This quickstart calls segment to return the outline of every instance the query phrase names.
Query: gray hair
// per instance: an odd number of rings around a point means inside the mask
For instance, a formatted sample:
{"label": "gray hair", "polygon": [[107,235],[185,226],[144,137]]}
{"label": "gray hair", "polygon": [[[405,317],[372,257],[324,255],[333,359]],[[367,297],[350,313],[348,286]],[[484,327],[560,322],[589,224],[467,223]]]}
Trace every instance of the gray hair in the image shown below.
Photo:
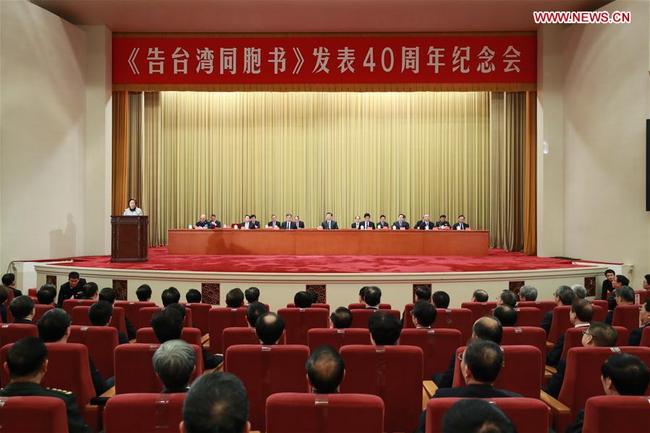
{"label": "gray hair", "polygon": [[538,291],[537,290],[534,286],[529,285],[525,285],[520,288],[519,293],[521,298],[526,301],[536,301],[538,295]]}
{"label": "gray hair", "polygon": [[194,348],[183,340],[169,340],[164,343],[157,349],[152,358],[153,366],[154,370],[164,384],[166,392],[179,392],[184,391],[187,386],[195,367],[196,357]]}
{"label": "gray hair", "polygon": [[587,295],[587,292],[585,287],[581,285],[577,284],[571,286],[571,288],[574,292],[577,298],[580,299],[585,299]]}

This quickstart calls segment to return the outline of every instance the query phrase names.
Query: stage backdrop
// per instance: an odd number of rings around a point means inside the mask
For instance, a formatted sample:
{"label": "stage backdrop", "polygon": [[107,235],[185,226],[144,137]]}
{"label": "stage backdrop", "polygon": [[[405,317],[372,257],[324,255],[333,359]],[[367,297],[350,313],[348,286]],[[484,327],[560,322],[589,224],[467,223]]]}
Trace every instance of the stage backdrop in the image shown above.
{"label": "stage backdrop", "polygon": [[457,92],[172,92],[130,93],[115,92],[114,103],[122,106],[123,140],[116,140],[114,156],[124,175],[116,177],[115,212],[125,207],[126,196],[139,197],[142,209],[150,216],[150,238],[152,245],[166,244],[167,229],[186,227],[196,221],[200,213],[215,213],[224,224],[240,222],[244,214],[254,213],[264,225],[274,212],[281,221],[287,211],[300,215],[309,228],[318,225],[326,211],[333,211],[341,227],[349,227],[353,217],[370,211],[375,222],[383,212],[392,223],[402,211],[413,225],[425,212],[435,219],[443,212],[452,220],[464,213],[473,228],[491,230],[491,245],[519,251],[524,247],[524,200],[526,140],[526,100],[531,97],[523,93]]}

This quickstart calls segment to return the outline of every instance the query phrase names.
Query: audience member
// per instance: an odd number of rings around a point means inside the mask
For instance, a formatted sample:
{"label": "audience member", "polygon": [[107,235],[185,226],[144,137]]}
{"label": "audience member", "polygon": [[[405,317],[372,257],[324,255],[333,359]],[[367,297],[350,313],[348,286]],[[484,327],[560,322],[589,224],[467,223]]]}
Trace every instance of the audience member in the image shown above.
{"label": "audience member", "polygon": [[[616,306],[633,305],[635,304],[635,292],[631,287],[627,286],[622,286],[615,289],[615,302]],[[608,311],[605,321],[608,324],[612,324],[614,309]]]}
{"label": "audience member", "polygon": [[6,363],[10,376],[10,381],[0,392],[1,397],[33,396],[58,398],[64,402],[66,407],[68,428],[69,433],[90,433],[91,429],[86,424],[77,405],[75,395],[68,391],[42,387],[41,383],[48,369],[47,346],[37,337],[27,337],[16,342],[8,351]]}
{"label": "audience member", "polygon": [[520,288],[519,293],[519,300],[522,301],[537,301],[538,291],[534,286],[529,285],[525,285]]}
{"label": "audience member", "polygon": [[[592,320],[593,314],[593,308],[592,303],[584,299],[576,299],[571,307],[570,314],[570,322],[574,328],[588,328]],[[564,348],[565,333],[563,333],[553,347],[547,354],[546,359],[546,364],[553,367],[557,366]]]}
{"label": "audience member", "polygon": [[365,301],[364,299],[367,286],[363,286],[365,287],[361,287],[359,291],[359,298],[358,302],[360,303],[364,303],[365,305]]}
{"label": "audience member", "polygon": [[510,420],[496,405],[491,402],[479,399],[463,399],[452,405],[443,417],[442,424],[442,433],[517,433],[516,429]]}
{"label": "audience member", "polygon": [[7,323],[8,322],[7,313],[7,303],[9,295],[8,289],[3,286],[0,286],[0,317],[3,323]]}
{"label": "audience member", "polygon": [[646,303],[640,306],[639,319],[640,327],[632,331],[629,336],[628,345],[633,346],[639,346],[641,341],[642,335],[645,328],[650,325],[650,300],[647,300]]}
{"label": "audience member", "polygon": [[488,302],[489,298],[488,292],[482,289],[478,289],[473,292],[472,301],[473,302]]}
{"label": "audience member", "polygon": [[[99,293],[98,301],[103,301],[108,303],[113,307],[117,296],[116,290],[110,287],[104,287]],[[136,329],[127,317],[124,317],[125,325],[127,333],[125,337],[123,333],[121,333],[120,337],[121,342],[124,336],[127,340],[131,340],[136,338]]]}
{"label": "audience member", "polygon": [[245,296],[247,303],[251,304],[259,301],[260,294],[260,290],[256,287],[251,287],[245,290]]}
{"label": "audience member", "polygon": [[310,308],[312,304],[313,298],[307,291],[298,291],[294,296],[294,304],[296,308]]}
{"label": "audience member", "polygon": [[239,308],[243,307],[244,301],[244,294],[241,289],[237,288],[232,288],[226,295],[226,306],[229,308]]}
{"label": "audience member", "polygon": [[180,302],[181,295],[177,288],[173,287],[169,287],[169,288],[164,290],[161,295],[161,299],[164,307],[166,307],[171,304]]}
{"label": "audience member", "polygon": [[196,289],[190,289],[186,294],[186,299],[187,303],[201,303],[202,301],[202,296],[200,291]]}
{"label": "audience member", "polygon": [[501,306],[496,307],[492,315],[499,320],[502,326],[506,327],[511,327],[516,325],[518,314],[515,308],[505,304],[499,305]]}
{"label": "audience member", "polygon": [[435,321],[437,314],[437,310],[433,304],[425,301],[419,301],[415,303],[413,308],[411,312],[413,324],[414,324],[415,328],[423,328],[430,329],[432,325]]}
{"label": "audience member", "polygon": [[330,321],[333,328],[338,329],[342,329],[349,328],[352,323],[352,313],[348,308],[344,307],[338,307],[330,316]]}
{"label": "audience member", "polygon": [[136,295],[137,297],[139,302],[148,302],[151,300],[152,294],[152,290],[150,286],[146,284],[141,284],[136,290]]}
{"label": "audience member", "polygon": [[189,383],[191,376],[195,369],[196,361],[196,357],[195,352],[191,345],[180,339],[176,339],[167,341],[161,344],[155,352],[152,358],[153,369],[164,385],[162,393],[180,393],[187,392]]}
{"label": "audience member", "polygon": [[22,291],[16,288],[16,279],[15,274],[11,273],[5,273],[2,277],[1,281],[3,286],[7,289],[7,291],[12,293],[14,297],[22,296]]}
{"label": "audience member", "polygon": [[306,290],[306,292],[310,295],[312,304],[317,303],[318,303],[318,293],[312,290]]}
{"label": "audience member", "polygon": [[400,337],[402,326],[398,319],[386,312],[380,310],[371,316],[368,322],[369,324],[369,330],[373,344],[380,346],[391,345],[396,345]]}
{"label": "audience member", "polygon": [[[108,326],[110,322],[112,317],[113,309],[112,305],[108,302],[99,300],[101,301],[94,304],[89,308],[88,313],[89,318],[91,325],[96,326]],[[119,344],[129,344],[129,339],[126,334],[118,331],[118,340]]]}
{"label": "audience member", "polygon": [[449,294],[444,291],[437,291],[433,293],[432,298],[433,304],[438,308],[444,309],[448,309],[450,302],[450,298]]}
{"label": "audience member", "polygon": [[86,279],[80,278],[79,272],[73,271],[68,274],[68,281],[62,285],[59,290],[57,305],[61,309],[64,300],[73,298],[77,293],[81,291],[83,287],[86,283]]}
{"label": "audience member", "polygon": [[75,299],[96,300],[98,296],[98,285],[94,282],[88,282],[83,285],[81,290],[77,292],[74,296]]}
{"label": "audience member", "polygon": [[624,286],[629,286],[630,282],[628,278],[623,275],[617,275],[612,283],[613,289],[619,289]]}
{"label": "audience member", "polygon": [[9,308],[14,318],[14,323],[31,324],[35,312],[35,308],[33,300],[28,296],[20,295],[22,296],[15,297],[10,304]]}
{"label": "audience member", "polygon": [[342,358],[336,350],[329,346],[320,346],[313,351],[307,361],[305,366],[310,383],[312,388],[312,392],[316,394],[330,394],[339,392],[339,386],[343,379],[345,372],[345,366]]}
{"label": "audience member", "polygon": [[43,284],[37,292],[37,298],[38,304],[45,305],[54,305],[56,297],[57,291],[56,286],[52,284]]}
{"label": "audience member", "polygon": [[375,286],[366,286],[364,294],[364,303],[366,304],[366,308],[378,310],[381,302],[381,297],[382,293],[380,288]]}
{"label": "audience member", "polygon": [[510,290],[503,290],[497,299],[497,306],[506,305],[512,307],[510,308],[515,308],[517,303],[517,298],[514,292]]}
{"label": "audience member", "polygon": [[581,285],[577,284],[571,286],[571,287],[575,294],[577,299],[586,299],[587,295],[587,291],[585,287]]}
{"label": "audience member", "polygon": [[[558,287],[554,294],[556,304],[559,306],[563,305],[568,306],[572,305],[575,298],[575,294],[569,286],[563,285]],[[552,310],[545,313],[543,317],[542,322],[540,326],[545,330],[547,335],[549,332],[551,327],[553,315],[553,310]]]}
{"label": "audience member", "polygon": [[260,302],[255,301],[249,304],[247,308],[247,312],[246,316],[248,324],[251,328],[255,328],[258,318],[268,311],[267,310],[266,306]]}
{"label": "audience member", "polygon": [[432,292],[430,286],[426,285],[416,285],[414,292],[414,298],[413,302],[415,303],[419,301],[424,301],[430,303],[431,301]]}
{"label": "audience member", "polygon": [[258,337],[262,345],[273,345],[278,343],[283,334],[285,326],[284,321],[281,316],[271,312],[267,312],[260,316],[257,321],[255,328]]}
{"label": "audience member", "polygon": [[605,278],[602,284],[601,291],[601,299],[604,300],[608,299],[614,290],[613,285],[614,280],[616,275],[614,270],[608,269],[604,272]]}

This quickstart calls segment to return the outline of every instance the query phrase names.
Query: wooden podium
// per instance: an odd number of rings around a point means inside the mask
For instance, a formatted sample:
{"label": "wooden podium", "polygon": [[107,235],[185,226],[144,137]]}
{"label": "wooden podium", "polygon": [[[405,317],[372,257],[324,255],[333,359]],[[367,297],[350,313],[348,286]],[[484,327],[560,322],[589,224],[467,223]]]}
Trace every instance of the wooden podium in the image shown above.
{"label": "wooden podium", "polygon": [[148,216],[111,216],[112,236],[111,262],[142,262],[148,260]]}

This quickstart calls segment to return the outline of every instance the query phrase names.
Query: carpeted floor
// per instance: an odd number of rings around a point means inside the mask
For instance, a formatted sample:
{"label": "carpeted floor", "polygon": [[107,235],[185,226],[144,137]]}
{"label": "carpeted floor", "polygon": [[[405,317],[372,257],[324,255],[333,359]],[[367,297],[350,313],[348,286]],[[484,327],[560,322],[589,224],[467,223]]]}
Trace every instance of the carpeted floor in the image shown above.
{"label": "carpeted floor", "polygon": [[521,253],[514,253],[496,249],[491,249],[487,257],[476,257],[447,256],[439,257],[387,256],[235,256],[231,255],[209,256],[168,255],[165,246],[149,249],[149,261],[144,263],[111,263],[109,256],[76,257],[72,263],[60,263],[70,266],[125,269],[228,272],[295,273],[358,273],[381,272],[392,273],[500,271],[581,267],[568,260],[526,256]]}

